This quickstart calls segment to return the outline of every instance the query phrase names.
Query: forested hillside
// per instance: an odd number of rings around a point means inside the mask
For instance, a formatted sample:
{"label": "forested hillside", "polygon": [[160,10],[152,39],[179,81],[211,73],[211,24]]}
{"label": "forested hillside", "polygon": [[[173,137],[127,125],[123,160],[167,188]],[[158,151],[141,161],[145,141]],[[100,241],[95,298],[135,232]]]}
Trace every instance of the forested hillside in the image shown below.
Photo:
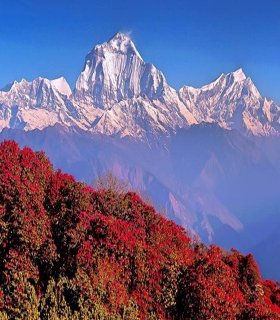
{"label": "forested hillside", "polygon": [[245,256],[234,250],[227,252],[215,246],[207,247],[192,240],[184,230],[159,214],[136,194],[113,188],[93,188],[78,182],[71,176],[55,170],[45,155],[26,148],[21,150],[14,141],[4,141],[0,147],[0,319],[151,319],[278,319],[280,315],[280,290],[275,282],[262,280],[255,261],[251,255]]}

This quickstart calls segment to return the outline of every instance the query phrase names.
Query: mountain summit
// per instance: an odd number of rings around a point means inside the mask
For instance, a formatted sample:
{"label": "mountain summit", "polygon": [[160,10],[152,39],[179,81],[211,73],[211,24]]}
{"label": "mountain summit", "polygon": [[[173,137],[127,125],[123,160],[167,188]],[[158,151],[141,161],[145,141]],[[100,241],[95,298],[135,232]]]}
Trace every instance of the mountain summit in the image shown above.
{"label": "mountain summit", "polygon": [[106,109],[111,107],[111,104],[127,98],[131,98],[140,94],[141,90],[141,78],[145,67],[145,63],[136,49],[134,44],[126,34],[121,33],[117,33],[112,39],[105,43],[95,46],[91,52],[90,51],[86,57],[84,68],[77,81],[75,89],[75,95],[77,99],[83,99],[93,103],[95,106]]}
{"label": "mountain summit", "polygon": [[258,90],[250,78],[246,76],[241,68],[231,73],[223,74],[215,81],[200,88],[185,86],[177,91],[168,84],[164,74],[152,64],[144,61],[135,46],[129,35],[119,32],[112,37],[109,41],[95,46],[86,56],[84,67],[72,92],[67,82],[63,77],[53,80],[38,78],[31,82],[23,80],[8,86],[0,92],[0,131],[4,128],[17,128],[27,130],[40,129],[58,124],[65,126],[77,126],[84,130],[107,135],[127,136],[137,139],[148,141],[168,136],[177,129],[204,122],[216,123],[222,127],[229,129],[236,129],[243,133],[259,136],[279,135],[280,130],[279,126],[280,108],[276,103],[261,96]]}
{"label": "mountain summit", "polygon": [[122,33],[117,33],[111,40],[100,45],[95,46],[91,52],[87,55],[84,68],[77,81],[74,94],[74,98],[88,107],[91,106],[96,109],[102,110],[101,115],[94,123],[93,131],[106,134],[117,134],[145,138],[160,134],[167,135],[169,131],[175,130],[176,126],[183,127],[187,125],[195,123],[195,119],[188,111],[181,102],[175,90],[169,86],[162,72],[156,68],[153,64],[147,63],[142,59],[130,37]]}
{"label": "mountain summit", "polygon": [[247,78],[242,68],[240,68],[238,69],[230,75],[234,76],[233,77],[235,81],[239,82],[243,81]]}
{"label": "mountain summit", "polygon": [[226,74],[222,74],[217,80],[200,88],[194,88],[185,86],[179,90],[179,96],[192,113],[199,123],[204,122],[216,123],[225,128],[230,129],[236,129],[243,133],[259,136],[279,135],[279,124],[280,108],[276,103],[261,96],[261,95],[251,79],[245,75],[242,69],[239,69],[234,72]]}

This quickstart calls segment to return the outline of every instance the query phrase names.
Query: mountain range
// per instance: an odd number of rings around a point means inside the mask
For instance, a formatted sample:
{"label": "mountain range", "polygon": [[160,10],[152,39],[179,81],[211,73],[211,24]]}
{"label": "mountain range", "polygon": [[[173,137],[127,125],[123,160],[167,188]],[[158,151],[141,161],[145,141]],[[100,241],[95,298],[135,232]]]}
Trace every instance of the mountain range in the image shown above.
{"label": "mountain range", "polygon": [[177,129],[204,122],[215,123],[226,129],[236,129],[242,132],[257,136],[279,135],[279,125],[280,107],[274,102],[262,96],[250,78],[245,75],[242,69],[221,76],[213,82],[200,88],[185,86],[177,91],[169,85],[163,73],[152,64],[144,61],[129,36],[122,33],[118,33],[107,42],[96,46],[86,56],[84,67],[72,91],[64,77],[53,80],[38,78],[30,82],[23,79],[19,82],[15,81],[0,91],[0,102],[1,108],[0,121],[0,129],[7,128],[18,128],[26,130],[42,129],[55,124],[60,124],[64,126],[76,126],[84,130],[102,134],[145,140],[159,137],[163,135],[168,136]]}
{"label": "mountain range", "polygon": [[280,107],[273,101],[262,96],[251,79],[240,69],[228,74],[223,74],[215,81],[200,88],[185,86],[177,91],[169,85],[163,73],[152,64],[144,61],[130,37],[123,33],[117,33],[111,40],[95,47],[87,54],[84,66],[72,90],[64,77],[53,80],[38,78],[30,82],[25,80],[15,81],[0,91],[0,140],[13,139],[36,150],[44,150],[56,167],[72,173],[78,180],[92,183],[99,176],[109,171],[128,183],[130,188],[148,194],[159,207],[163,208],[169,217],[199,236],[207,244],[215,242],[227,248],[234,246],[244,252],[252,251],[256,256],[264,275],[280,280],[280,276],[277,265],[280,258],[275,257],[276,250],[262,250],[269,245],[279,249],[277,229],[280,224],[280,156],[279,122]]}

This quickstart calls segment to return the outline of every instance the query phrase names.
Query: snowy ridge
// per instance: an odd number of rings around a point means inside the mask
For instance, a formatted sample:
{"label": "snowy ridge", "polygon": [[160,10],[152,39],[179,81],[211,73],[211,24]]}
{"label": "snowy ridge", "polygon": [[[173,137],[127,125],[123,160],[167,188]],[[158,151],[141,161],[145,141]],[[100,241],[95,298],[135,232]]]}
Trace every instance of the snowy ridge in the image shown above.
{"label": "snowy ridge", "polygon": [[0,91],[0,131],[4,128],[19,128],[25,130],[42,129],[59,123],[64,126],[77,126],[81,129],[107,135],[129,136],[140,140],[158,139],[162,136],[166,136],[180,128],[203,122],[214,122],[227,129],[237,129],[244,133],[255,135],[278,135],[280,131],[279,126],[280,107],[272,101],[262,97],[250,78],[245,75],[242,69],[225,75],[223,74],[215,81],[200,88],[185,86],[178,91],[169,86],[162,72],[153,65],[144,61],[129,36],[123,33],[118,33],[107,42],[96,46],[87,54],[83,70],[78,78],[73,93],[66,80],[62,77],[52,80],[38,78],[31,82],[24,80],[13,83]]}
{"label": "snowy ridge", "polygon": [[210,84],[197,89],[191,87],[185,86],[179,90],[179,95],[183,102],[191,111],[196,119],[199,123],[204,122],[217,123],[222,127],[229,129],[235,129],[248,134],[266,136],[279,134],[279,126],[280,108],[276,103],[261,96],[258,90],[250,78],[245,75],[241,68],[236,71],[225,75],[223,74],[215,81]]}

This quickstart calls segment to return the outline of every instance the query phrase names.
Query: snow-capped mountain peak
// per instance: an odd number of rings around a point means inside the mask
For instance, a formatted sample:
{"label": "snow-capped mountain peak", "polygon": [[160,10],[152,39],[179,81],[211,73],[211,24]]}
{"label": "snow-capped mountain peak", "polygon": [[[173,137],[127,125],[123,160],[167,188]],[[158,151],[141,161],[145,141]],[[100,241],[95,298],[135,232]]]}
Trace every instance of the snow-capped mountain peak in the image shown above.
{"label": "snow-capped mountain peak", "polygon": [[166,91],[171,91],[163,74],[153,64],[144,62],[131,39],[127,34],[122,33],[118,33],[108,41],[102,44],[95,46],[93,50],[87,55],[84,67],[77,81],[74,94],[77,100],[82,100],[86,103],[102,109],[110,109],[112,105],[121,101],[136,98],[140,96],[144,96],[151,100],[161,98]]}
{"label": "snow-capped mountain peak", "polygon": [[74,93],[75,100],[81,102],[91,113],[90,109],[94,110],[99,109],[98,119],[93,121],[95,125],[93,130],[107,134],[131,135],[138,139],[141,136],[151,135],[150,130],[157,133],[162,132],[165,136],[170,131],[174,131],[177,126],[181,127],[190,124],[195,123],[195,119],[181,102],[175,90],[169,86],[162,72],[156,68],[153,64],[145,62],[140,55],[131,39],[127,34],[122,33],[118,33],[107,42],[96,46],[87,56],[84,67],[77,81]]}
{"label": "snow-capped mountain peak", "polygon": [[271,135],[279,134],[280,108],[276,103],[261,96],[250,77],[247,77],[241,68],[231,73],[223,74],[211,83],[198,88],[186,86],[177,91],[169,85],[164,75],[154,64],[145,62],[136,48],[130,36],[124,33],[119,32],[106,42],[97,45],[87,54],[83,70],[78,78],[73,92],[64,77],[53,80],[38,78],[30,82],[23,80],[19,82],[15,81],[0,91],[0,129],[7,127],[19,127],[29,131],[35,128],[42,128],[59,123],[67,126],[76,125],[83,129],[107,135],[131,136],[136,139],[153,139],[168,135],[179,127],[184,127],[203,122],[214,122],[227,129],[238,129],[239,131],[255,135]]}
{"label": "snow-capped mountain peak", "polygon": [[110,108],[111,104],[125,99],[134,97],[140,95],[140,82],[145,64],[129,36],[123,33],[118,33],[107,42],[95,46],[92,51],[87,54],[86,58],[84,68],[77,81],[75,89],[75,97],[102,109]]}
{"label": "snow-capped mountain peak", "polygon": [[63,95],[68,97],[71,96],[72,92],[72,91],[68,83],[64,77],[62,77],[52,80],[51,81],[52,86],[60,93]]}
{"label": "snow-capped mountain peak", "polygon": [[179,90],[179,95],[182,100],[189,108],[194,115],[198,123],[205,122],[212,122],[217,123],[222,127],[229,129],[236,129],[246,134],[263,135],[279,134],[278,123],[280,116],[280,108],[273,101],[269,101],[261,95],[250,77],[247,77],[241,68],[233,72],[227,74],[223,74],[215,81],[199,89],[195,89],[191,87],[185,86]]}
{"label": "snow-capped mountain peak", "polygon": [[103,51],[104,49],[119,53],[125,54],[125,55],[129,53],[129,51],[130,51],[136,55],[142,60],[143,60],[140,54],[136,48],[131,38],[128,34],[120,32],[118,32],[107,42],[106,42],[102,45],[99,46],[103,46]]}
{"label": "snow-capped mountain peak", "polygon": [[236,82],[241,82],[245,80],[247,78],[242,68],[237,69],[234,73],[233,71],[231,74]]}
{"label": "snow-capped mountain peak", "polygon": [[23,79],[19,81],[16,80],[11,83],[7,85],[3,88],[0,91],[5,92],[9,92],[13,90],[17,90],[17,88],[27,83],[29,83],[24,79]]}

